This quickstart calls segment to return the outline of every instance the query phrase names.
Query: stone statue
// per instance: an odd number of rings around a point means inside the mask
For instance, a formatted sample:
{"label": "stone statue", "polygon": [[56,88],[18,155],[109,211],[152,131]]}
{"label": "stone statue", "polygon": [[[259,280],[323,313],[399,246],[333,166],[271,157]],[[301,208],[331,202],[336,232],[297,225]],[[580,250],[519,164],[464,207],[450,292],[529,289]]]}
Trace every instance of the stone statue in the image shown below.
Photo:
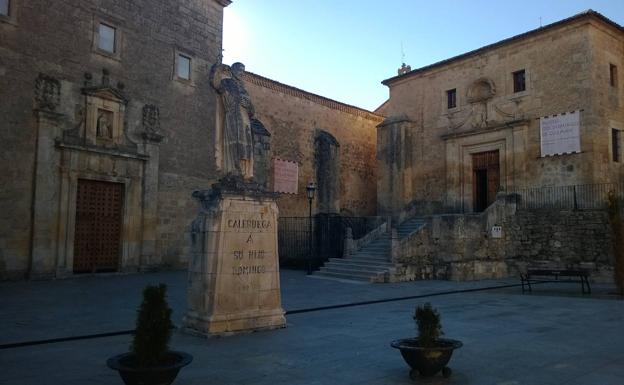
{"label": "stone statue", "polygon": [[217,124],[217,128],[221,135],[222,168],[226,174],[232,174],[241,176],[245,179],[253,178],[253,139],[251,125],[251,121],[254,115],[254,109],[249,95],[241,78],[245,68],[242,63],[236,62],[231,67],[221,64],[213,65],[210,76],[212,85],[220,95],[223,107],[223,116]]}
{"label": "stone statue", "polygon": [[112,123],[110,120],[112,114],[107,111],[99,111],[99,115],[97,119],[96,134],[99,137],[108,138],[112,138]]}

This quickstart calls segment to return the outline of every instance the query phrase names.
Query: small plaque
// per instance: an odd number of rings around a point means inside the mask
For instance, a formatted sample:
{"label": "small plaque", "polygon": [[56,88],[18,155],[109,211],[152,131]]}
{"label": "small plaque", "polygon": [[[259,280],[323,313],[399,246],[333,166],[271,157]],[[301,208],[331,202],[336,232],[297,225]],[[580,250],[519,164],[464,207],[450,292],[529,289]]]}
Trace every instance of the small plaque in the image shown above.
{"label": "small plaque", "polygon": [[491,229],[491,237],[494,238],[502,238],[502,226],[493,226]]}
{"label": "small plaque", "polygon": [[273,161],[273,191],[281,193],[296,194],[298,193],[298,163],[296,162],[274,158]]}

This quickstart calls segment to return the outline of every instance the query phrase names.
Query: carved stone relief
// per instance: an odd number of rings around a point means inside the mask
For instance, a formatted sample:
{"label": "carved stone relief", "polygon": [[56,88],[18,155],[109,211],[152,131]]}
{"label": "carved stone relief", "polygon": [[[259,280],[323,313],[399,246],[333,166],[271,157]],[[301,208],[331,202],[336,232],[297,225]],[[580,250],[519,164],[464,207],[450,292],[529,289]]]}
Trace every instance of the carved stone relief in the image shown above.
{"label": "carved stone relief", "polygon": [[59,80],[50,76],[42,74],[39,75],[35,82],[35,100],[37,109],[53,112],[60,104],[60,84]]}

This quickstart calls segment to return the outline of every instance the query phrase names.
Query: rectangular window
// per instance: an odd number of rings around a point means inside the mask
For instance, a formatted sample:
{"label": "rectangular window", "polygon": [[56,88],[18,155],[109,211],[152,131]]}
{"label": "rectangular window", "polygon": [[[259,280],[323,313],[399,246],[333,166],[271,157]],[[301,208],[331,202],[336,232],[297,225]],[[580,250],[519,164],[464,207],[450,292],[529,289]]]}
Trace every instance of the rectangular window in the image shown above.
{"label": "rectangular window", "polygon": [[115,53],[116,34],[116,30],[115,28],[103,23],[100,23],[98,33],[98,48],[104,51],[111,53]]}
{"label": "rectangular window", "polygon": [[521,92],[526,90],[525,75],[525,70],[521,70],[513,73],[514,91],[514,93]]}
{"label": "rectangular window", "polygon": [[0,0],[0,15],[9,16],[10,6],[9,2],[11,1],[9,0]]}
{"label": "rectangular window", "polygon": [[188,80],[190,79],[191,61],[191,59],[184,55],[180,54],[178,55],[177,66],[177,77],[181,79]]}
{"label": "rectangular window", "polygon": [[618,81],[617,76],[618,78],[617,70],[617,66],[613,64],[610,64],[610,85],[614,87],[615,87],[618,85]]}
{"label": "rectangular window", "polygon": [[621,162],[622,160],[621,143],[621,131],[616,129],[612,129],[611,133],[612,135],[612,158],[614,162]]}
{"label": "rectangular window", "polygon": [[450,109],[454,108],[457,106],[456,101],[456,89],[446,90],[447,98],[447,108]]}

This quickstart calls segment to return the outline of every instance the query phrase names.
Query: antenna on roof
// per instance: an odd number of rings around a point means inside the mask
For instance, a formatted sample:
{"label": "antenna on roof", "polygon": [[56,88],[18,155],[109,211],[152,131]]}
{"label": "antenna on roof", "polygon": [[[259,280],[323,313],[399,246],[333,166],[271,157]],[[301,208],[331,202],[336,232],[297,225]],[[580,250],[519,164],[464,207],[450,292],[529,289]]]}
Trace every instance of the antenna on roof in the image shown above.
{"label": "antenna on roof", "polygon": [[542,18],[540,15],[539,20],[539,25],[541,29],[542,26]]}
{"label": "antenna on roof", "polygon": [[401,63],[405,63],[405,53],[403,43],[403,41],[401,41]]}
{"label": "antenna on roof", "polygon": [[397,71],[399,76],[402,75],[411,71],[411,67],[410,66],[405,64],[405,53],[403,45],[403,43],[401,40],[401,58],[402,63],[401,67]]}

